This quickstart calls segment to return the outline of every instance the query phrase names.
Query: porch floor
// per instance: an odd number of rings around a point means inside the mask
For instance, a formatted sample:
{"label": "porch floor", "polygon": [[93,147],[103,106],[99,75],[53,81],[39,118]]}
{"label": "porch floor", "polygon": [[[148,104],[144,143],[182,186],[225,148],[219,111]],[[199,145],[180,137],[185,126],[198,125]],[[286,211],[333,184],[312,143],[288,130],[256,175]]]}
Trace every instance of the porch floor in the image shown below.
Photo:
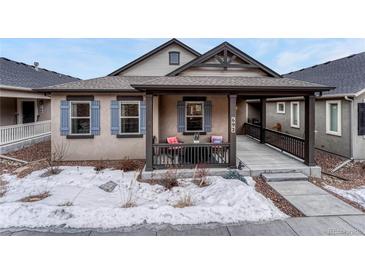
{"label": "porch floor", "polygon": [[248,169],[250,176],[257,176],[263,173],[290,172],[300,172],[310,176],[320,175],[320,167],[311,167],[307,166],[302,162],[291,157],[286,154],[275,149],[267,145],[261,143],[247,136],[237,135],[237,156],[238,162],[241,161],[244,165],[244,170]]}

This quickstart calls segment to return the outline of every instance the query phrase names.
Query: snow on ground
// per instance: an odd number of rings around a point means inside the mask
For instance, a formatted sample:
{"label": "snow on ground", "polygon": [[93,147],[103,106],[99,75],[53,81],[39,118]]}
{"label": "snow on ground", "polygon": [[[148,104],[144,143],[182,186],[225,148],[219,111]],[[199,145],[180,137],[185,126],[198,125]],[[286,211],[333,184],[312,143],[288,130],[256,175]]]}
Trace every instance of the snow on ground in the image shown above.
{"label": "snow on ground", "polygon": [[345,190],[333,187],[333,186],[326,185],[325,188],[341,196],[359,204],[365,208],[365,187],[355,188],[349,190]]}
{"label": "snow on ground", "polygon": [[[47,177],[40,177],[46,170],[36,171],[24,178],[17,178],[13,175],[5,174],[2,179],[9,182],[7,192],[4,197],[0,198],[0,228],[17,227],[31,227],[62,226],[77,228],[113,228],[143,224],[195,224],[216,222],[221,223],[231,223],[247,221],[262,221],[287,218],[287,216],[274,206],[274,204],[259,193],[255,191],[254,187],[247,185],[241,181],[219,177],[209,177],[210,186],[200,188],[189,180],[181,180],[179,186],[167,191],[163,186],[137,182],[129,186],[135,175],[135,172],[125,172],[118,170],[104,170],[100,172],[94,171],[93,167],[60,167],[64,170],[60,174]],[[31,203],[19,202],[19,200],[27,196],[39,194],[45,191],[49,191],[51,195],[43,200]],[[190,207],[180,208],[173,207],[182,197],[187,195],[191,196],[194,205]],[[101,190],[98,186],[111,180],[119,185],[110,193]],[[122,208],[131,193],[136,206],[129,208]],[[60,206],[66,203],[72,203],[72,206]]]}

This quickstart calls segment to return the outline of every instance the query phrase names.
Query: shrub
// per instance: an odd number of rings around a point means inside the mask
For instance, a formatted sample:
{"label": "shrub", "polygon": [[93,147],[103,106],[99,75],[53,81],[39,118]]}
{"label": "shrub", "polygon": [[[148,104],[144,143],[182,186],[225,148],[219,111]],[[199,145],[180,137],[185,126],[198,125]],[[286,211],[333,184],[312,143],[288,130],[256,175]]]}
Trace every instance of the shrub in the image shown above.
{"label": "shrub", "polygon": [[175,168],[169,168],[163,175],[161,181],[162,185],[168,189],[170,190],[171,189],[174,187],[178,186],[178,182],[177,169]]}
{"label": "shrub", "polygon": [[121,208],[129,208],[137,206],[135,193],[136,191],[135,186],[138,174],[137,172],[136,172],[133,179],[131,181],[129,185],[123,193],[120,186],[119,186],[121,198]]}
{"label": "shrub", "polygon": [[3,197],[7,191],[7,184],[9,183],[0,179],[0,197]]}
{"label": "shrub", "polygon": [[141,168],[140,165],[139,161],[128,159],[124,159],[121,163],[120,169],[124,171],[125,172],[132,171],[136,171],[140,169]]}
{"label": "shrub", "polygon": [[207,168],[202,165],[197,164],[195,169],[193,177],[193,182],[200,187],[204,187],[209,185],[208,178],[207,180],[208,173],[209,173]]}
{"label": "shrub", "polygon": [[44,199],[50,196],[50,192],[48,191],[46,191],[35,195],[31,195],[23,198],[19,201],[21,202],[36,202]]}
{"label": "shrub", "polygon": [[189,194],[185,194],[185,195],[181,197],[179,201],[173,206],[176,208],[181,208],[190,207],[194,205],[193,201],[190,195]]}
{"label": "shrub", "polygon": [[62,170],[57,167],[57,162],[62,161],[67,153],[68,147],[67,143],[62,142],[60,143],[56,143],[53,145],[53,149],[50,158],[46,159],[47,162],[49,167],[47,172],[42,176],[46,177],[51,175],[55,175],[60,173],[61,171]]}

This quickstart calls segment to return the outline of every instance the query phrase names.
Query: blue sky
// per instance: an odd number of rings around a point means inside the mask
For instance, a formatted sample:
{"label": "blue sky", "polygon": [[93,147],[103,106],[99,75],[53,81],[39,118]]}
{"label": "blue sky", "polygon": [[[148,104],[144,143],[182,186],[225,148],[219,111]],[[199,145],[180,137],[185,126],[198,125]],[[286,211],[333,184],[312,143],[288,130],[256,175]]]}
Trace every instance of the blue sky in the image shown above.
{"label": "blue sky", "polygon": [[[169,39],[0,39],[0,56],[29,64],[38,60],[40,67],[85,79],[104,76],[163,43]],[[179,39],[199,52],[203,53],[224,41],[228,41],[243,51],[279,73],[284,73],[343,57],[360,52],[365,51],[365,39],[197,39]]]}

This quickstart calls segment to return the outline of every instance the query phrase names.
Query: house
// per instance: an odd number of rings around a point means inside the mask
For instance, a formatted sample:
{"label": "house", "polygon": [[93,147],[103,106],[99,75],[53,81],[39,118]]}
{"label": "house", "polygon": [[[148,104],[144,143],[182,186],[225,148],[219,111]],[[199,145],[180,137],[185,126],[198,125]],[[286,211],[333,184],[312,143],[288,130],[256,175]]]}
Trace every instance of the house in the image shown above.
{"label": "house", "polygon": [[[313,157],[314,129],[314,94],[331,90],[328,86],[292,79],[284,78],[274,71],[225,41],[202,55],[177,39],[172,39],[135,60],[104,77],[78,81],[37,89],[38,92],[50,92],[52,100],[52,150],[62,145],[68,148],[64,160],[146,159],[146,171],[163,168],[173,165],[184,167],[190,167],[200,163],[210,167],[237,167],[237,154],[236,132],[242,132],[247,118],[246,111],[246,99],[259,98],[264,107],[267,98],[280,96],[293,97],[304,96],[307,110],[304,123],[306,130],[305,140],[295,147],[297,155],[303,159],[305,164],[311,166],[315,165]],[[265,124],[251,129],[263,143],[267,142]]]}
{"label": "house", "polygon": [[[315,135],[315,144],[316,148],[320,149],[349,158],[357,160],[365,160],[365,52],[364,52],[310,67],[283,75],[283,77],[293,79],[306,81],[336,87],[333,91],[320,93],[316,94],[316,111],[315,122],[316,126]],[[282,132],[294,135],[300,137],[304,137],[304,100],[301,96],[297,98],[277,98],[267,103],[267,113],[266,124],[268,128],[275,128],[279,123]],[[257,122],[259,111],[258,102],[250,102],[250,119]]]}
{"label": "house", "polygon": [[51,109],[50,96],[46,94],[33,91],[33,88],[37,88],[74,81],[80,79],[58,73],[41,68],[39,68],[39,64],[35,62],[34,66],[29,65],[1,57],[0,61],[0,148],[2,153],[15,149],[24,145],[22,141],[31,139],[37,135],[45,135],[50,133],[50,127]]}

